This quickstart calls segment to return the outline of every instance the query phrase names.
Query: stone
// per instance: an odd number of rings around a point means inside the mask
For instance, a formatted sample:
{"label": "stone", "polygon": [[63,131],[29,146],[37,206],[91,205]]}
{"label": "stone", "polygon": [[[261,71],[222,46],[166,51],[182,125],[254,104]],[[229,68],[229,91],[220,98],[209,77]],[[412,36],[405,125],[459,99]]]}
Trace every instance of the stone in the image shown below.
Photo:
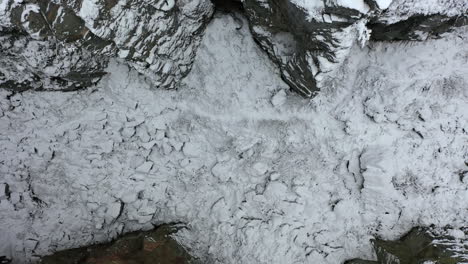
{"label": "stone", "polygon": [[468,259],[468,249],[466,246],[466,236],[464,231],[459,230],[447,229],[439,235],[429,228],[415,227],[400,239],[395,241],[389,241],[378,239],[372,241],[377,257],[377,262],[371,262],[357,259],[344,262],[348,264],[384,263],[389,264],[403,264],[426,263],[451,264],[458,263],[465,263]]}
{"label": "stone", "polygon": [[32,2],[25,1],[21,3],[9,0],[5,0],[9,23],[0,23],[0,73],[0,85],[4,88],[19,91],[31,89],[40,90],[74,90],[95,84],[105,73],[104,69],[108,62],[108,57],[115,49],[112,42],[98,37],[87,29],[84,21],[69,8],[44,0],[40,0]]}
{"label": "stone", "polygon": [[[463,242],[457,240],[452,237],[436,235],[431,232],[431,230],[424,228],[414,228],[407,234],[398,241],[391,241],[377,240],[373,241],[378,260],[383,263],[396,264],[404,264],[419,263],[431,261],[441,264],[459,263],[468,260],[468,249],[463,247]],[[456,249],[456,244],[460,244],[461,252]]]}
{"label": "stone", "polygon": [[25,240],[24,244],[25,248],[32,251],[35,250],[39,242],[37,240],[33,239],[28,239],[26,240]]}
{"label": "stone", "polygon": [[389,23],[382,19],[376,19],[368,24],[373,33],[371,36],[371,40],[382,41],[415,40],[421,41],[433,37],[440,37],[440,35],[447,32],[456,27],[460,27],[468,24],[468,16],[454,17],[439,14],[429,15],[419,14],[397,22]]}
{"label": "stone", "polygon": [[281,174],[277,172],[273,172],[270,176],[270,181],[274,181],[278,180],[281,176]]}
{"label": "stone", "polygon": [[112,263],[119,264],[153,263],[168,264],[186,264],[191,263],[196,264],[201,263],[199,260],[189,255],[186,250],[171,237],[171,234],[176,232],[177,228],[170,226],[160,226],[154,230],[143,232],[135,232],[124,235],[114,241],[113,242],[57,252],[52,255],[44,257],[41,262],[43,264],[58,264],[67,263],[76,264],[80,263],[85,264]]}
{"label": "stone", "polygon": [[458,10],[445,14],[440,14],[445,10],[433,10],[431,4],[421,0],[394,0],[318,1],[312,4],[308,1],[274,0],[244,0],[243,6],[250,23],[251,32],[263,50],[267,53],[274,63],[279,66],[283,80],[289,85],[291,89],[306,97],[312,97],[333,77],[339,67],[349,55],[351,48],[358,42],[362,48],[369,39],[375,41],[390,40],[424,40],[430,37],[437,37],[453,28],[468,24],[468,6],[461,1],[446,1],[447,10]]}
{"label": "stone", "polygon": [[[148,78],[155,87],[171,89],[177,88],[179,82],[190,70],[204,30],[213,15],[214,7],[210,0],[152,0],[148,1],[130,0],[71,0],[55,1],[41,0],[27,1],[5,0],[0,7],[0,87],[17,91],[32,90],[76,90],[96,84],[105,73],[110,58],[119,58]],[[279,67],[283,79],[293,90],[306,97],[312,97],[333,78],[340,66],[349,55],[351,48],[358,42],[362,48],[368,41],[423,40],[432,37],[437,37],[453,28],[468,24],[468,7],[463,1],[447,0],[442,6],[448,8],[431,10],[431,4],[421,0],[367,0],[345,1],[336,0],[320,1],[311,5],[309,1],[275,0],[214,0],[217,11],[232,14],[235,21],[242,21],[238,16],[243,12],[247,16],[252,34],[260,46]],[[274,106],[279,106],[284,102],[282,93],[272,98]],[[160,124],[155,128],[164,129]]]}
{"label": "stone", "polygon": [[155,87],[174,89],[177,83],[190,71],[203,31],[210,19],[214,8],[209,0],[190,1],[186,0],[176,1],[158,0],[146,1],[132,0],[128,1],[122,0],[76,0],[54,1],[45,0],[25,1],[6,0],[0,7],[0,73],[0,87],[17,91],[32,89],[39,90],[74,90],[93,85],[104,75],[110,58],[120,57],[135,69],[153,81]]}
{"label": "stone", "polygon": [[302,6],[293,1],[275,0],[247,0],[243,2],[246,15],[250,22],[250,27],[254,37],[262,48],[266,51],[271,59],[279,66],[283,80],[295,91],[304,96],[310,97],[316,94],[320,89],[320,83],[324,74],[330,74],[346,57],[354,41],[357,37],[357,27],[359,20],[375,10],[368,8],[360,10],[340,5],[337,1],[323,1],[313,10],[307,10]]}

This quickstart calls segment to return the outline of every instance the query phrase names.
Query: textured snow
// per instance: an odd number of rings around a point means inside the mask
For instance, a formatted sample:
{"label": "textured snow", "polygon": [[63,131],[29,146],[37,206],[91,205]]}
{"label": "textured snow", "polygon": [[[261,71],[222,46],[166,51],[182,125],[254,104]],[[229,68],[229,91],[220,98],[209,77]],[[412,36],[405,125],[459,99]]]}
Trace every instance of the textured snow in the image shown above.
{"label": "textured snow", "polygon": [[391,4],[393,0],[378,0],[374,1],[376,2],[380,9],[384,9],[388,8],[390,4]]}
{"label": "textured snow", "polygon": [[311,101],[290,94],[274,66],[256,45],[246,27],[238,31],[231,15],[214,19],[207,29],[192,70],[178,91],[153,90],[151,84],[135,71],[115,60],[107,70],[111,73],[97,87],[77,92],[11,93],[0,89],[0,255],[14,256],[16,263],[61,249],[107,240],[123,232],[151,228],[154,224],[181,222],[189,227],[177,235],[178,240],[199,256],[216,263],[338,263],[353,257],[374,257],[369,239],[376,235],[392,240],[416,225],[451,226],[455,229],[466,226],[468,186],[459,174],[467,169],[468,143],[468,44],[466,27],[440,39],[408,44],[389,43],[371,44],[364,50],[354,47],[350,57],[333,80],[327,80],[327,88]]}

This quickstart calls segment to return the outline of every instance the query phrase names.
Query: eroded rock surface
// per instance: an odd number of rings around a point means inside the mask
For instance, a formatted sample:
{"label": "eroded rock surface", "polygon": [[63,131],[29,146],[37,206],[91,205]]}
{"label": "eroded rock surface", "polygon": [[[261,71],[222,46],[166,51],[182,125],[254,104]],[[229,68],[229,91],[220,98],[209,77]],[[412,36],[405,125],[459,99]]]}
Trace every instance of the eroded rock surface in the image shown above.
{"label": "eroded rock surface", "polygon": [[61,264],[65,263],[76,264],[102,264],[106,263],[119,264],[190,264],[194,264],[201,263],[188,254],[184,248],[171,238],[171,234],[177,231],[177,228],[172,226],[162,226],[151,231],[130,233],[108,243],[61,251],[55,253],[42,259],[41,264]]}
{"label": "eroded rock surface", "polygon": [[304,96],[311,97],[327,84],[327,80],[334,78],[338,68],[348,56],[352,46],[358,43],[363,47],[368,40],[422,40],[432,37],[436,37],[452,28],[467,24],[468,4],[463,1],[452,0],[436,1],[408,0],[357,0],[353,1],[333,0],[322,1],[280,0],[196,0],[145,0],[4,0],[0,6],[0,84],[4,87],[20,91],[29,89],[44,90],[72,90],[95,84],[102,75],[110,57],[119,57],[148,78],[155,87],[176,88],[179,81],[190,71],[201,36],[213,13],[213,1],[219,12],[246,12],[255,39],[280,68],[282,77],[292,89]]}
{"label": "eroded rock surface", "polygon": [[468,24],[468,2],[464,1],[452,0],[419,2],[416,0],[393,0],[392,4],[380,16],[372,18],[368,25],[372,31],[371,40],[378,40],[394,41],[403,40],[425,40],[429,38],[439,37],[440,35],[449,31],[456,27],[464,26]]}
{"label": "eroded rock surface", "polygon": [[202,33],[214,9],[209,0],[192,1],[184,0],[179,1],[169,0],[138,1],[114,0],[69,0],[63,1],[33,0],[25,1],[5,0],[0,5],[0,83],[3,87],[15,90],[72,90],[93,84],[103,75],[109,58],[117,56],[127,61],[130,65],[149,78],[156,87],[175,88],[176,83],[189,72]]}
{"label": "eroded rock surface", "polygon": [[363,46],[369,38],[376,40],[420,40],[446,32],[455,26],[467,25],[467,16],[468,4],[450,0],[437,2],[413,0],[409,1],[399,0],[367,0],[345,1],[338,0],[318,1],[283,0],[244,0],[244,7],[251,23],[251,29],[254,36],[260,45],[280,68],[283,79],[297,92],[308,97],[312,96],[322,88],[327,78],[332,78],[335,71],[347,57],[351,48],[356,42]]}
{"label": "eroded rock surface", "polygon": [[373,241],[374,248],[377,256],[377,261],[372,261],[356,259],[346,262],[348,264],[365,264],[370,263],[400,264],[429,263],[447,264],[464,263],[468,260],[468,245],[464,231],[451,229],[435,233],[432,229],[418,227],[414,228],[400,239],[395,241],[389,241],[377,239]]}
{"label": "eroded rock surface", "polygon": [[296,91],[305,96],[312,96],[318,91],[324,75],[333,71],[336,64],[340,64],[346,57],[360,29],[364,30],[366,28],[358,22],[368,14],[377,11],[368,6],[361,0],[363,9],[357,9],[340,4],[339,1],[314,1],[307,3],[298,4],[298,1],[271,0],[267,1],[251,0],[245,0],[244,5],[248,17],[251,23],[251,29],[259,44],[280,67],[283,79]]}

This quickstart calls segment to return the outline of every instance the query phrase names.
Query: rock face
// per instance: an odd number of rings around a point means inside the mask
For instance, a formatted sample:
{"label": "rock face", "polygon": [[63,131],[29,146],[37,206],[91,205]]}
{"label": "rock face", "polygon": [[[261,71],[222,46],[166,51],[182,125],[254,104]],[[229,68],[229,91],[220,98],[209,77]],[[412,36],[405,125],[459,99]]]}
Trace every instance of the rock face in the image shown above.
{"label": "rock face", "polygon": [[[176,88],[177,84],[190,70],[203,31],[214,10],[211,0],[54,0],[3,0],[0,7],[0,86],[15,90],[73,90],[95,84],[104,73],[110,57],[118,57],[125,60],[135,69],[146,76],[155,87]],[[311,1],[291,0],[212,0],[220,12],[241,12],[241,4],[250,22],[250,28],[257,42],[280,68],[282,77],[292,89],[304,96],[311,97],[326,85],[327,80],[333,78],[337,69],[348,56],[352,46],[357,42],[363,46],[367,40],[421,40],[439,35],[454,27],[468,24],[467,16],[468,8],[466,1],[451,0],[437,1],[409,0],[363,0],[347,1],[341,0]]]}
{"label": "rock face", "polygon": [[350,264],[378,263],[393,264],[435,263],[443,264],[464,263],[468,260],[468,248],[466,242],[466,236],[464,232],[460,230],[447,230],[443,232],[446,234],[435,234],[430,229],[424,228],[414,228],[407,234],[397,241],[374,240],[373,242],[378,262],[355,259],[345,263]]}
{"label": "rock face", "polygon": [[463,26],[468,24],[468,3],[465,1],[452,0],[438,1],[442,4],[426,3],[420,3],[416,0],[393,0],[392,4],[377,17],[372,18],[367,26],[372,30],[371,40],[383,40],[387,41],[410,40],[425,40],[432,37],[439,37],[441,34],[449,31],[455,27]]}
{"label": "rock face", "polygon": [[362,1],[363,9],[357,9],[340,4],[339,1],[312,1],[306,4],[297,4],[298,1],[272,0],[267,1],[253,0],[245,0],[244,6],[251,25],[251,29],[259,44],[280,67],[283,79],[297,92],[308,97],[313,96],[318,90],[325,74],[332,72],[336,65],[341,63],[346,57],[354,41],[360,27],[358,22],[368,14],[377,10],[370,8]]}
{"label": "rock face", "polygon": [[0,75],[0,86],[16,90],[34,89],[39,90],[72,90],[95,83],[102,75],[110,57],[117,56],[127,61],[130,65],[149,78],[156,87],[175,88],[175,84],[190,71],[201,34],[213,12],[213,6],[209,0],[190,1],[158,0],[149,1],[125,0],[65,0],[61,1],[35,0],[26,1],[6,0],[0,4]]}
{"label": "rock face", "polygon": [[[467,25],[466,13],[468,4],[450,0],[437,4],[424,2],[417,0],[406,1],[400,0],[368,0],[346,1],[337,0],[319,1],[277,0],[244,0],[244,7],[251,24],[251,29],[256,39],[261,46],[281,69],[282,77],[293,89],[302,95],[309,97],[314,95],[324,84],[325,78],[333,78],[333,73],[348,55],[352,45],[357,42],[364,46],[367,39],[378,40],[419,40],[445,32],[454,26]],[[430,14],[439,11],[433,9],[440,6],[450,7],[444,10],[456,10],[446,14]],[[405,12],[408,6],[415,12]]]}
{"label": "rock face", "polygon": [[42,259],[41,264],[61,264],[65,263],[78,264],[98,264],[107,263],[124,264],[147,263],[170,264],[196,264],[201,262],[189,255],[187,251],[172,238],[171,234],[177,232],[177,228],[170,226],[163,226],[151,231],[129,233],[109,243],[80,248],[66,250],[57,252]]}

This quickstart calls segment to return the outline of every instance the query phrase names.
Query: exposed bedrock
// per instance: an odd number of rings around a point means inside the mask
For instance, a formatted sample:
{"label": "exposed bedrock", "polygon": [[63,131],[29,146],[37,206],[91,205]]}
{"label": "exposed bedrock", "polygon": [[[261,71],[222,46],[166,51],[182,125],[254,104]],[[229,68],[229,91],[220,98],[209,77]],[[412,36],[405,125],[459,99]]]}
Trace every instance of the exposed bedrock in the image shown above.
{"label": "exposed bedrock", "polygon": [[110,57],[119,57],[127,61],[130,65],[150,79],[155,86],[172,89],[190,71],[201,36],[213,12],[213,6],[209,0],[146,0],[29,0],[4,0],[0,5],[0,87],[16,90],[34,89],[39,90],[73,90],[93,84],[104,74]]}
{"label": "exposed bedrock", "polygon": [[[417,0],[360,0],[352,1],[330,0],[312,0],[308,1],[292,0],[243,0],[244,8],[249,19],[252,33],[260,45],[280,68],[283,78],[290,86],[294,90],[304,96],[308,97],[312,96],[322,88],[327,78],[332,78],[335,71],[348,56],[351,46],[357,43],[364,45],[369,38],[373,40],[422,40],[446,32],[455,26],[460,26],[468,24],[466,16],[468,4],[458,2],[454,0],[441,1],[435,4]],[[444,12],[452,10],[446,14],[432,7],[447,7]]]}
{"label": "exposed bedrock", "polygon": [[366,41],[422,40],[438,36],[454,27],[467,25],[468,5],[466,1],[452,0],[426,1],[418,0],[244,0],[53,0],[3,0],[0,5],[0,87],[16,90],[73,90],[95,84],[105,72],[110,57],[120,57],[149,79],[155,87],[172,89],[177,87],[178,82],[190,71],[204,28],[211,19],[214,9],[212,1],[219,12],[245,13],[248,18],[253,36],[261,47],[279,67],[283,79],[293,90],[306,97],[311,97],[326,85],[327,81],[333,78],[338,68],[348,56],[352,46],[356,44],[365,45]]}
{"label": "exposed bedrock", "polygon": [[302,5],[286,0],[270,0],[266,1],[256,0],[245,0],[244,5],[250,24],[252,32],[259,44],[280,67],[283,79],[289,84],[292,89],[305,96],[310,97],[319,90],[320,84],[326,74],[332,72],[336,64],[340,64],[346,57],[357,35],[357,30],[366,28],[358,23],[367,13],[377,11],[362,3],[365,9],[360,10],[338,4],[337,1],[313,1]]}
{"label": "exposed bedrock", "polygon": [[377,257],[377,261],[355,259],[345,262],[345,264],[378,264],[382,263],[389,264],[403,264],[426,263],[451,264],[458,263],[465,263],[468,259],[468,249],[466,245],[466,236],[464,230],[454,229],[449,228],[435,233],[430,228],[416,227],[399,239],[395,241],[388,241],[377,239],[373,240],[374,249]]}
{"label": "exposed bedrock", "polygon": [[389,23],[382,19],[376,19],[372,21],[367,25],[372,31],[371,40],[382,41],[414,40],[419,40],[417,41],[425,40],[429,38],[436,38],[456,27],[460,27],[468,24],[468,18],[466,15],[450,16],[439,14],[434,14],[428,15],[422,14],[418,14],[397,22]]}

